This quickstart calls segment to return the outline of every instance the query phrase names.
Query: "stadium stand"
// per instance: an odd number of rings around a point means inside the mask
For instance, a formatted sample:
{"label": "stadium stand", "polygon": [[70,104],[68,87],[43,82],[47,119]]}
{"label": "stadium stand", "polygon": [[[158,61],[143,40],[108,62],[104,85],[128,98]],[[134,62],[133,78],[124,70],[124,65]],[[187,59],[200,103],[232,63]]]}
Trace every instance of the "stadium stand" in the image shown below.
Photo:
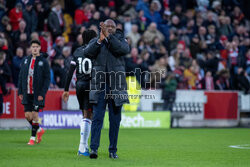
{"label": "stadium stand", "polygon": [[[114,19],[119,27],[124,31],[131,48],[131,53],[126,56],[126,71],[132,71],[139,67],[143,71],[155,71],[164,69],[169,73],[174,73],[178,82],[177,89],[234,90],[241,90],[248,94],[249,90],[250,72],[250,41],[249,32],[250,24],[249,1],[217,0],[210,1],[206,0],[133,0],[90,0],[86,2],[81,0],[68,1],[70,0],[47,1],[35,0],[24,1],[20,0],[8,1],[0,0],[0,55],[5,58],[4,63],[0,64],[0,75],[3,75],[6,81],[16,86],[21,60],[30,53],[28,46],[28,42],[32,39],[40,39],[42,46],[42,51],[47,53],[51,68],[51,89],[63,88],[65,80],[64,74],[68,67],[68,63],[75,49],[82,44],[80,33],[89,28],[99,32],[99,22],[109,18]],[[141,82],[156,82],[150,78],[145,77]],[[182,105],[176,105],[176,110],[180,109]],[[155,86],[160,89],[160,84]],[[74,85],[72,82],[71,86],[73,89]],[[188,105],[185,110],[187,113]],[[151,88],[146,86],[142,88]]]}

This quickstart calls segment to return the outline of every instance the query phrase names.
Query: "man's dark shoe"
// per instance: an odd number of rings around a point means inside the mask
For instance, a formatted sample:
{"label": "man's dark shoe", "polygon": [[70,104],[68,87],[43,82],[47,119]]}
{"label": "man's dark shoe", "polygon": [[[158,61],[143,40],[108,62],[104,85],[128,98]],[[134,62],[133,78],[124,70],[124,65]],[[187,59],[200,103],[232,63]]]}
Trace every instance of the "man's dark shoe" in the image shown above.
{"label": "man's dark shoe", "polygon": [[118,159],[119,158],[117,154],[115,153],[109,153],[109,157],[112,159]]}
{"label": "man's dark shoe", "polygon": [[98,155],[96,150],[91,150],[90,154],[90,158],[93,159],[97,159]]}

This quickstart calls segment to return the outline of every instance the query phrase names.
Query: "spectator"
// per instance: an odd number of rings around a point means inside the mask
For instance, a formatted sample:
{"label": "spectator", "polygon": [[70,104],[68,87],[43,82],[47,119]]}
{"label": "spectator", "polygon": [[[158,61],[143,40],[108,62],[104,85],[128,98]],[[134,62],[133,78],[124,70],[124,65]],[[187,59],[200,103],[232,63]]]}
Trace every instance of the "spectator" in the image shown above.
{"label": "spectator", "polygon": [[54,1],[54,3],[52,7],[51,11],[48,18],[48,24],[49,28],[52,33],[53,39],[55,40],[57,36],[61,36],[64,31],[65,27],[65,25],[62,11],[61,6],[57,1]]}
{"label": "spectator", "polygon": [[199,38],[197,34],[195,34],[192,38],[191,40],[190,49],[191,54],[192,58],[196,59],[198,54],[201,53],[200,39]]}
{"label": "spectator", "polygon": [[212,74],[210,71],[207,71],[205,76],[206,77],[202,79],[202,89],[209,90],[214,90],[214,82]]}
{"label": "spectator", "polygon": [[64,59],[64,63],[65,71],[67,72],[69,70],[71,59],[72,61],[71,48],[68,46],[64,46],[66,47],[63,47],[62,51],[62,55]]}
{"label": "spectator", "polygon": [[141,36],[138,32],[138,26],[135,24],[133,24],[132,27],[132,31],[128,33],[127,37],[129,37],[130,38],[132,43],[131,42],[132,46],[132,47],[136,47],[138,42],[141,37]]}
{"label": "spectator", "polygon": [[12,27],[13,32],[14,31],[18,30],[19,26],[19,23],[23,17],[22,9],[22,5],[21,3],[17,3],[15,7],[16,8],[11,9],[9,13],[10,22]]}
{"label": "spectator", "polygon": [[172,71],[174,71],[177,66],[178,68],[179,64],[180,58],[184,51],[184,45],[183,45],[179,43],[177,46],[176,50],[174,50],[168,60],[169,65]]}
{"label": "spectator", "polygon": [[90,11],[89,4],[85,3],[83,3],[83,5],[76,10],[75,11],[74,19],[76,26],[79,26],[83,24],[83,23],[87,23],[89,20],[88,16],[87,16]]}
{"label": "spectator", "polygon": [[100,12],[98,11],[96,11],[93,16],[94,17],[90,19],[89,24],[90,25],[92,25],[99,26],[100,22]]}
{"label": "spectator", "polygon": [[230,76],[230,74],[228,70],[226,69],[224,69],[218,72],[218,79],[216,80],[216,84],[215,88],[218,90],[229,90],[231,89],[231,85],[229,80]]}
{"label": "spectator", "polygon": [[186,78],[188,82],[188,88],[191,89],[196,89],[196,85],[197,75],[196,77],[194,66],[190,65],[188,69],[185,69],[184,74],[184,78]]}
{"label": "spectator", "polygon": [[13,40],[14,40],[16,45],[15,46],[17,49],[18,45],[24,47],[23,49],[25,49],[26,45],[22,46],[24,45],[20,44],[20,42],[27,41],[29,36],[29,35],[26,28],[26,22],[23,20],[22,19],[19,23],[19,27],[17,31],[13,32]]}
{"label": "spectator", "polygon": [[151,23],[148,28],[143,35],[143,37],[145,41],[146,42],[152,44],[153,41],[155,37],[158,37],[159,38],[161,42],[165,39],[164,38],[163,34],[159,31],[157,29],[157,24],[155,23]]}
{"label": "spectator", "polygon": [[12,81],[11,74],[11,70],[9,66],[5,60],[6,60],[6,54],[4,52],[0,52],[0,74],[6,82],[10,82]]}
{"label": "spectator", "polygon": [[25,21],[27,24],[27,31],[30,35],[33,32],[37,29],[37,25],[38,21],[37,15],[33,9],[33,6],[31,2],[28,2],[26,5],[25,10],[23,12],[23,17]]}
{"label": "spectator", "polygon": [[162,99],[164,100],[164,104],[163,109],[167,111],[171,111],[172,112],[174,102],[175,102],[176,97],[177,81],[175,77],[175,74],[174,73],[171,73],[167,74],[167,75],[166,79],[163,80],[162,87]]}
{"label": "spectator", "polygon": [[53,48],[55,52],[54,58],[56,58],[60,56],[62,56],[62,51],[64,44],[64,38],[60,36],[59,35],[56,39],[55,44],[56,44]]}
{"label": "spectator", "polygon": [[37,26],[36,30],[39,32],[43,31],[44,29],[44,24],[45,20],[48,16],[48,15],[44,8],[43,7],[42,3],[39,1],[36,3],[35,4],[35,9],[37,17],[37,24],[36,28]]}
{"label": "spectator", "polygon": [[153,0],[150,5],[150,6],[149,10],[144,10],[144,16],[146,17],[147,25],[148,25],[152,22],[153,22],[157,23],[158,26],[159,22],[160,24],[162,19],[161,16],[159,12],[161,9],[161,5],[159,1],[160,0]]}
{"label": "spectator", "polygon": [[76,38],[76,40],[73,45],[72,48],[72,53],[74,53],[74,52],[78,47],[82,46],[83,42],[82,38],[82,34],[78,34]]}
{"label": "spectator", "polygon": [[236,84],[237,90],[241,90],[244,91],[244,92],[246,95],[249,91],[250,87],[250,83],[246,76],[247,76],[247,73],[245,73],[244,69],[240,67],[239,69],[238,67],[237,73]]}
{"label": "spectator", "polygon": [[129,35],[127,34],[131,32],[132,28],[132,23],[131,18],[129,14],[125,15],[124,16],[124,32],[125,36]]}
{"label": "spectator", "polygon": [[220,27],[219,30],[219,34],[222,35],[228,36],[232,34],[233,33],[233,29],[231,25],[230,24],[230,19],[229,17],[221,16],[219,18]]}
{"label": "spectator", "polygon": [[24,52],[23,48],[19,47],[16,50],[16,57],[15,55],[12,62],[13,64],[13,69],[12,73],[13,77],[13,81],[16,87],[18,86],[18,78],[21,66],[21,63],[24,57]]}
{"label": "spectator", "polygon": [[59,88],[64,88],[65,84],[65,79],[66,75],[65,77],[66,71],[64,65],[64,59],[62,55],[57,57],[56,57],[52,66],[53,71],[54,75],[54,77],[56,84]]}

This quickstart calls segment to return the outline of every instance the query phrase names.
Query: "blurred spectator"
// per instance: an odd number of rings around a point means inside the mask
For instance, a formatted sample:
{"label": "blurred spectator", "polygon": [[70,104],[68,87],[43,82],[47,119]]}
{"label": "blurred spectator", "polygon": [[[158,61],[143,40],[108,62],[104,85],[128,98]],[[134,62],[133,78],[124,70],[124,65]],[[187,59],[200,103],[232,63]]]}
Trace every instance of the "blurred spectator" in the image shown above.
{"label": "blurred spectator", "polygon": [[91,18],[88,24],[89,25],[94,25],[98,27],[100,23],[100,13],[101,12],[97,11],[93,14],[93,18]]}
{"label": "blurred spectator", "polygon": [[13,32],[14,31],[18,30],[19,26],[19,23],[23,17],[22,9],[22,5],[21,3],[17,3],[15,7],[16,8],[11,9],[9,13],[10,22],[12,27]]}
{"label": "blurred spectator", "polygon": [[84,2],[82,6],[81,6],[76,10],[75,11],[74,19],[75,23],[77,26],[82,25],[82,24],[87,22],[89,21],[88,14],[90,11],[89,4],[85,3]]}
{"label": "blurred spectator", "polygon": [[48,23],[49,29],[52,33],[53,39],[56,39],[57,36],[61,36],[64,31],[65,27],[64,27],[65,25],[62,11],[61,6],[56,0],[55,0],[52,7],[51,11],[48,18]]}
{"label": "blurred spectator", "polygon": [[46,13],[44,8],[43,7],[42,3],[39,1],[36,3],[35,4],[35,9],[37,17],[37,28],[36,30],[40,32],[44,30],[44,24],[45,20],[48,16],[48,14]]}
{"label": "blurred spectator", "polygon": [[219,19],[220,26],[219,30],[219,34],[222,35],[228,36],[232,34],[233,32],[233,28],[230,24],[230,17],[220,16]]}
{"label": "blurred spectator", "polygon": [[162,43],[163,39],[164,41],[164,37],[162,33],[158,30],[157,29],[157,24],[153,22],[154,23],[151,23],[143,35],[143,37],[145,41],[146,42],[150,44],[152,44],[153,41],[155,37],[158,37]]}
{"label": "blurred spectator", "polygon": [[78,47],[82,46],[83,42],[82,38],[82,34],[78,34],[76,38],[76,40],[73,45],[72,48],[72,53],[74,53],[74,52]]}
{"label": "blurred spectator", "polygon": [[216,84],[215,88],[218,90],[229,90],[231,89],[231,85],[229,80],[230,76],[230,74],[228,70],[226,69],[224,69],[218,72],[218,79],[216,80]]}
{"label": "blurred spectator", "polygon": [[55,46],[53,48],[55,52],[54,58],[56,58],[62,55],[62,51],[64,44],[64,38],[60,36],[58,36],[55,41]]}
{"label": "blurred spectator", "polygon": [[244,91],[245,95],[246,94],[249,92],[250,88],[250,83],[246,76],[247,76],[247,74],[244,70],[243,68],[238,68],[237,72],[237,76],[236,81],[237,90],[241,90]]}
{"label": "blurred spectator", "polygon": [[33,9],[33,6],[31,2],[28,2],[26,5],[25,10],[23,12],[23,18],[25,21],[27,25],[27,31],[29,34],[35,31],[37,27],[38,20],[37,15]]}
{"label": "blurred spectator", "polygon": [[247,58],[246,65],[246,72],[248,75],[249,77],[250,75],[250,49],[249,49],[246,54],[246,60]]}
{"label": "blurred spectator", "polygon": [[204,77],[201,82],[202,82],[202,89],[209,90],[214,90],[215,89],[214,86],[214,82],[212,74],[210,71],[207,71],[205,75],[205,79]]}
{"label": "blurred spectator", "polygon": [[11,80],[11,70],[9,66],[5,60],[6,60],[6,54],[4,52],[0,52],[0,74],[3,78],[5,81],[6,82],[11,82],[12,78]]}
{"label": "blurred spectator", "polygon": [[56,85],[60,88],[64,88],[65,84],[66,71],[64,65],[64,59],[62,55],[57,57],[56,57],[53,63],[51,69],[52,67],[54,75],[54,79],[56,83]]}
{"label": "blurred spectator", "polygon": [[171,111],[172,112],[174,102],[175,102],[176,97],[177,81],[175,77],[175,74],[174,73],[171,73],[167,74],[167,76],[165,80],[163,80],[162,87],[162,99],[164,100],[164,104],[163,109],[167,111]]}
{"label": "blurred spectator", "polygon": [[13,65],[13,69],[12,73],[13,77],[13,81],[16,87],[18,86],[18,78],[21,66],[21,63],[24,57],[24,52],[23,48],[19,47],[16,50],[16,55],[14,56],[12,61]]}
{"label": "blurred spectator", "polygon": [[129,37],[130,38],[132,43],[131,42],[132,46],[132,47],[136,47],[138,42],[141,37],[141,36],[138,32],[138,26],[134,24],[133,26],[132,24],[132,31],[128,33],[127,37]]}
{"label": "blurred spectator", "polygon": [[124,32],[125,36],[129,35],[127,34],[131,32],[132,28],[132,23],[131,18],[129,14],[125,14],[127,15],[124,15]]}
{"label": "blurred spectator", "polygon": [[199,38],[197,34],[195,34],[192,38],[191,40],[190,49],[191,54],[192,58],[196,59],[198,54],[201,53],[200,39]]}
{"label": "blurred spectator", "polygon": [[64,63],[65,71],[67,72],[69,70],[71,59],[72,61],[71,48],[68,46],[64,46],[66,47],[63,47],[62,51],[62,55],[64,59]]}
{"label": "blurred spectator", "polygon": [[29,35],[26,28],[26,22],[23,20],[22,19],[19,23],[19,25],[18,30],[14,31],[13,34],[13,38],[14,40],[16,45],[14,46],[16,47],[21,46],[19,47],[23,47],[24,50],[27,46],[25,44],[23,45],[21,44],[28,40]]}

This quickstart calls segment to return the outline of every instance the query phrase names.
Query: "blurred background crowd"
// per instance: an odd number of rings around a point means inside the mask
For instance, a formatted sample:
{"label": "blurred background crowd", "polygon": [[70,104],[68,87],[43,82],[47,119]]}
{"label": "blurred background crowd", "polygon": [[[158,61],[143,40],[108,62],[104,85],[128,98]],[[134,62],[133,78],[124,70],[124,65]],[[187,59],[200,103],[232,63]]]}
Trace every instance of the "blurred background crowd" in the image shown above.
{"label": "blurred background crowd", "polygon": [[[163,0],[45,0],[0,0],[0,75],[10,84],[17,86],[21,60],[30,53],[29,40],[40,39],[43,56],[47,56],[51,67],[51,83],[50,88],[63,88],[70,61],[76,48],[82,45],[82,38],[81,33],[87,29],[94,29],[98,34],[100,22],[110,18],[116,21],[117,27],[123,30],[131,49],[131,53],[125,57],[126,61],[126,71],[129,72],[141,69],[142,74],[128,73],[128,75],[135,75],[144,88],[151,89],[153,84],[146,84],[156,82],[160,79],[163,84],[156,84],[156,88],[164,87],[167,91],[178,89],[232,90],[241,90],[249,93],[250,69],[250,1],[244,0]],[[158,76],[150,77],[146,71],[155,72],[165,70],[163,77]],[[74,87],[73,81],[70,87]]]}

